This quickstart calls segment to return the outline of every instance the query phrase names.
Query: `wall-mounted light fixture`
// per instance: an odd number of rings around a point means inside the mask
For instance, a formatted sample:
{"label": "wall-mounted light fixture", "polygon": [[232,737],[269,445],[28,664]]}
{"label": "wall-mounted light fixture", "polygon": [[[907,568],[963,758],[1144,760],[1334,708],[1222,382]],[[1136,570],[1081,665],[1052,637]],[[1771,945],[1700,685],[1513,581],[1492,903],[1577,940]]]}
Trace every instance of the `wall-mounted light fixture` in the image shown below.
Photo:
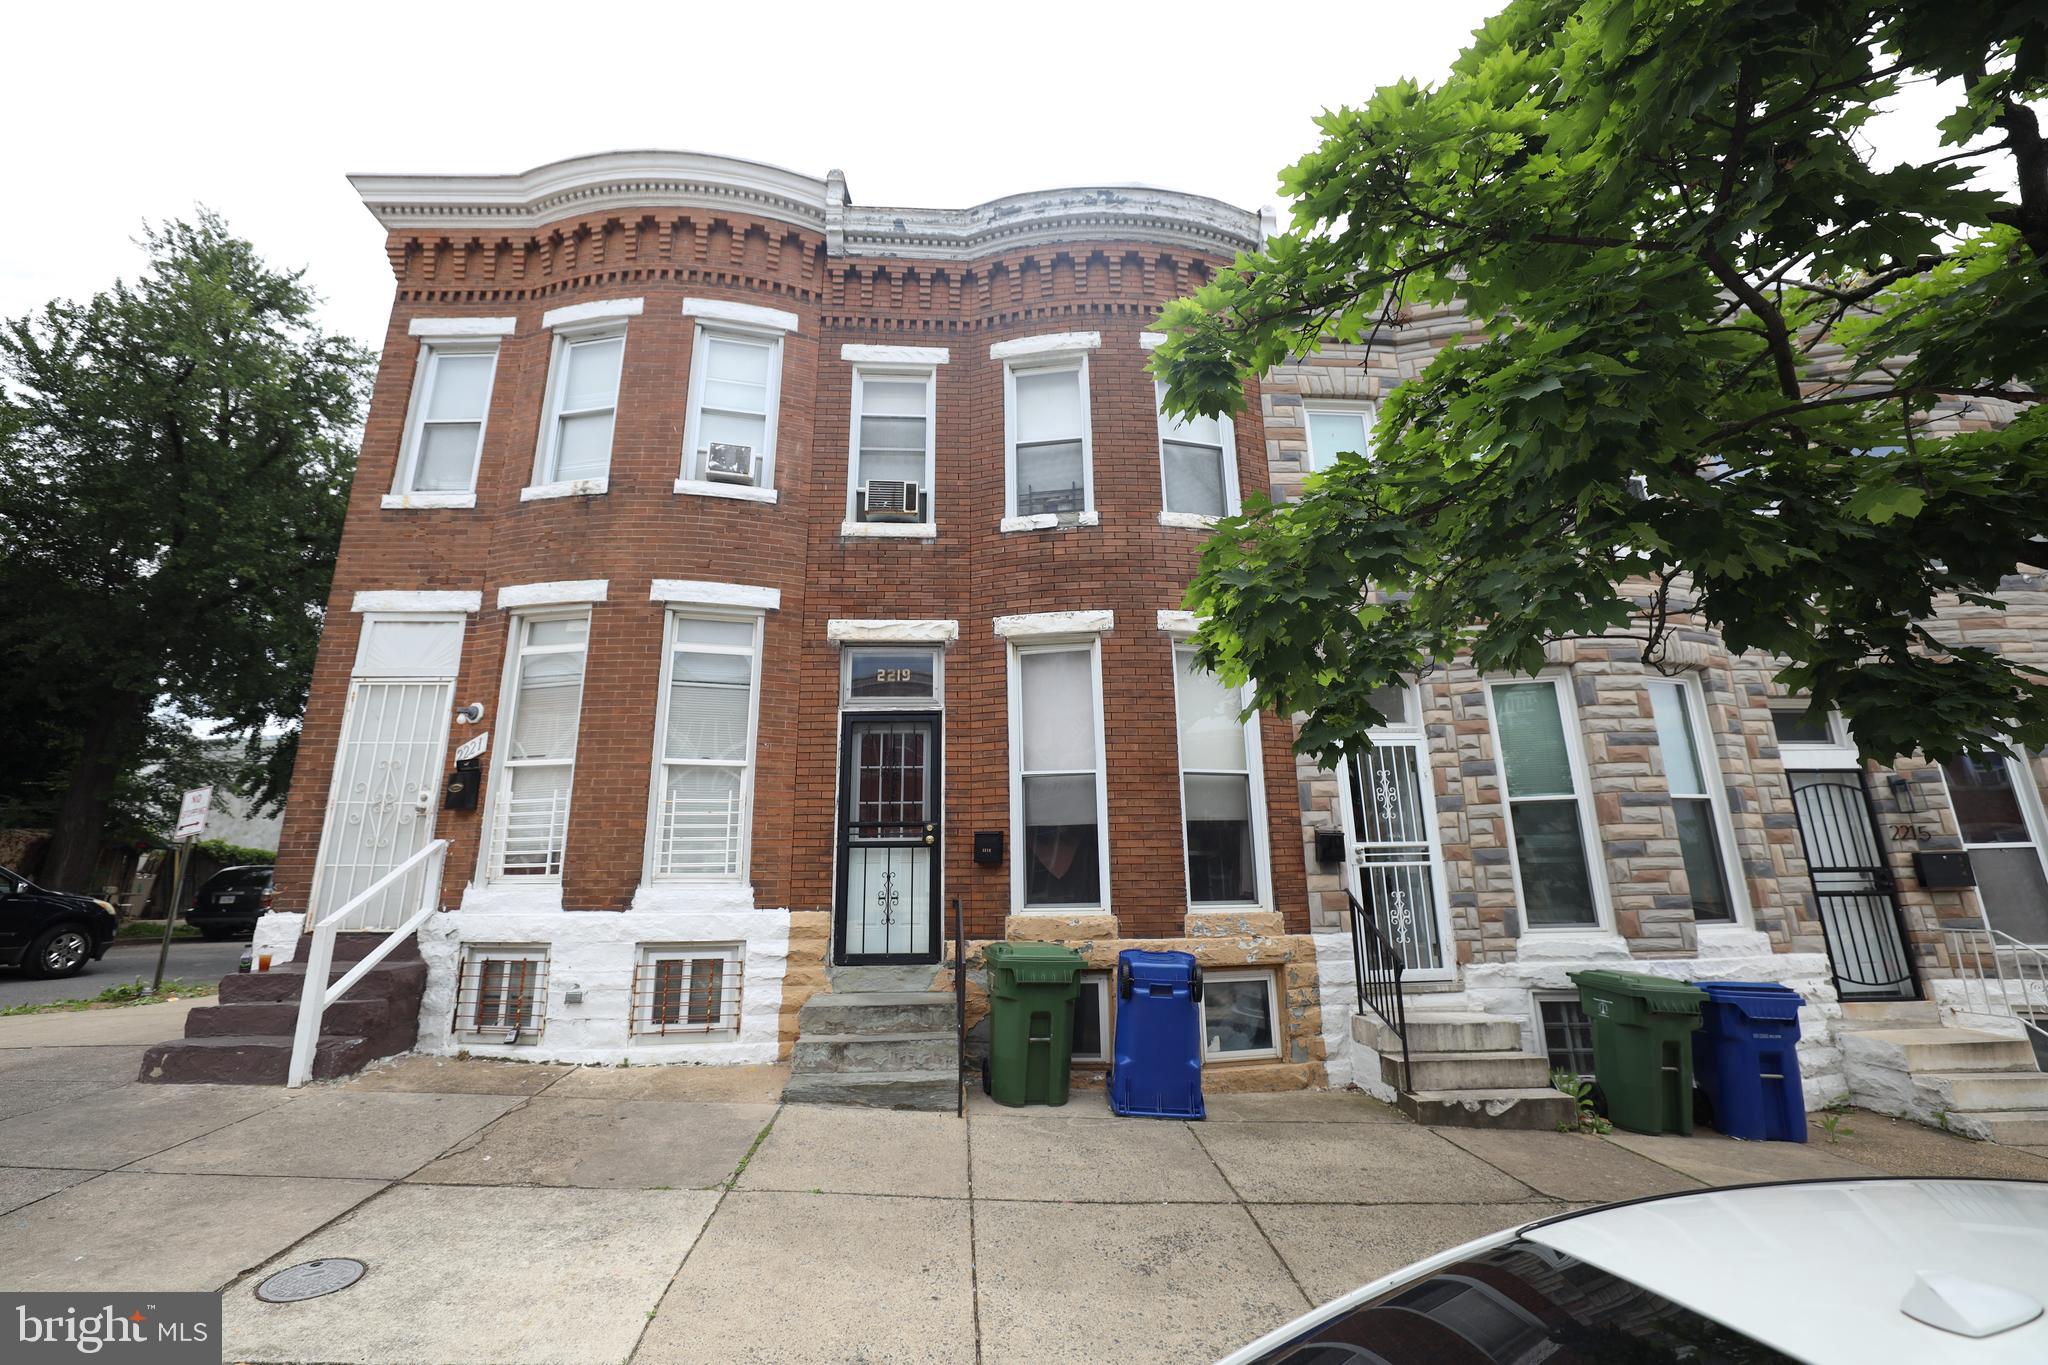
{"label": "wall-mounted light fixture", "polygon": [[1922,809],[1916,783],[1902,774],[1892,772],[1887,779],[1887,784],[1899,812],[1910,815],[1921,813]]}

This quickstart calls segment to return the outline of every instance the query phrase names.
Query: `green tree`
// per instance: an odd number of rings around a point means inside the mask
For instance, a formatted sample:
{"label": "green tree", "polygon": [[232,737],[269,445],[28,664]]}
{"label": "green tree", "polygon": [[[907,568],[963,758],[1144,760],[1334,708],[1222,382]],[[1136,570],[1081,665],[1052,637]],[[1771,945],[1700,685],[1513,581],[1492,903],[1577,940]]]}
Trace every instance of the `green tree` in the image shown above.
{"label": "green tree", "polygon": [[0,778],[17,810],[45,802],[54,835],[42,875],[59,887],[85,884],[116,801],[146,808],[160,799],[142,768],[184,772],[196,761],[187,716],[250,740],[259,797],[277,797],[288,776],[353,469],[353,442],[373,363],[357,343],[321,332],[300,273],[274,270],[212,213],[145,232],[149,262],[140,277],[82,302],[59,301],[0,326],[0,655],[10,662],[0,683],[0,725],[20,766]]}
{"label": "green tree", "polygon": [[[1945,597],[1995,610],[2001,576],[2044,560],[2038,537],[2048,522],[2048,407],[2027,407],[2000,429],[1935,435],[1936,408],[2004,419],[2039,388],[2048,351],[2048,151],[2033,104],[2048,90],[2048,18],[2040,7],[1976,0],[1843,3],[1830,0],[1515,0],[1477,32],[1441,85],[1395,84],[1319,120],[1323,142],[1282,176],[1295,201],[1292,229],[1168,312],[1155,366],[1179,412],[1237,409],[1246,377],[1325,342],[1370,343],[1417,306],[1463,301],[1473,333],[1396,390],[1380,412],[1369,458],[1344,458],[1291,506],[1254,505],[1211,540],[1187,604],[1212,618],[1198,639],[1210,665],[1257,682],[1261,704],[1310,715],[1301,746],[1331,758],[1378,719],[1368,696],[1395,676],[1465,652],[1480,669],[1533,671],[1546,641],[1569,635],[1630,638],[1658,664],[1682,612],[1718,628],[1731,646],[1784,656],[1783,681],[1846,713],[1867,755],[1948,754],[1999,740],[2048,743],[2048,695],[2042,674],[1957,640],[1930,619]],[[1940,81],[1939,153],[1893,166],[1878,159],[1865,125],[1894,95]],[[2016,188],[1996,193],[1972,182],[1979,168]]]}

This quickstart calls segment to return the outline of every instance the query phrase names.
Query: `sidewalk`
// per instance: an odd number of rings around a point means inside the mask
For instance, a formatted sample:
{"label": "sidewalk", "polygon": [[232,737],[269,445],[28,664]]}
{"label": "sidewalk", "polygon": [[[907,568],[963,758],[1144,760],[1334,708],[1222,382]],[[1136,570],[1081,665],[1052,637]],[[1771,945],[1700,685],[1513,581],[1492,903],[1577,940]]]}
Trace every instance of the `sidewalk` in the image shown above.
{"label": "sidewalk", "polygon": [[[226,1359],[257,1361],[905,1361],[1206,1360],[1355,1285],[1457,1241],[1572,1206],[1708,1184],[1870,1173],[2048,1177],[2048,1159],[1858,1113],[1839,1145],[1744,1144],[1724,1140],[1424,1130],[1352,1092],[1215,1097],[1205,1124],[1114,1120],[1095,1092],[1060,1110],[1003,1110],[974,1095],[965,1121],[948,1116],[781,1105],[781,1067],[610,1069],[410,1057],[346,1082],[299,1090],[133,1085],[144,1043],[180,1030],[179,1005],[0,1021],[0,1163],[0,1238],[0,1285],[20,1289],[225,1289]],[[291,1306],[257,1302],[252,1287],[268,1270],[323,1256],[354,1256],[370,1270],[349,1290]]]}

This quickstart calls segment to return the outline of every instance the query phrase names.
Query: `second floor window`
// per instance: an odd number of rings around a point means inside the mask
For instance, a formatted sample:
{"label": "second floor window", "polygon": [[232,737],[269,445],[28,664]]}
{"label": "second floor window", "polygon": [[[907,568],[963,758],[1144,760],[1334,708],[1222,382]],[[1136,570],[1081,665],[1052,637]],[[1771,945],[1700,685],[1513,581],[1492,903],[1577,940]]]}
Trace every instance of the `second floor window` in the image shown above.
{"label": "second floor window", "polygon": [[1086,358],[1078,358],[1057,365],[1007,368],[1009,449],[1010,516],[1077,515],[1092,510],[1092,479]]}
{"label": "second floor window", "polygon": [[544,484],[608,478],[625,338],[622,329],[598,334],[557,337],[549,396],[549,407],[536,483]]}
{"label": "second floor window", "polygon": [[782,341],[778,338],[699,327],[693,355],[689,407],[686,423],[688,450],[684,477],[689,480],[766,489],[774,486],[774,449]]}
{"label": "second floor window", "polygon": [[853,448],[850,499],[851,520],[863,523],[931,524],[932,512],[934,382],[932,372],[917,373],[856,370],[854,376]]}
{"label": "second floor window", "polygon": [[1158,415],[1163,472],[1163,509],[1170,513],[1214,518],[1237,512],[1237,489],[1233,427],[1228,418],[1214,417],[1180,418],[1168,415],[1163,408],[1165,384],[1156,385],[1156,400],[1162,404]]}
{"label": "second floor window", "polygon": [[558,879],[562,876],[589,627],[589,615],[516,617],[513,629],[513,653],[508,666],[508,700],[503,753],[493,799],[489,876],[501,880]]}
{"label": "second floor window", "polygon": [[401,493],[466,493],[474,490],[477,466],[497,359],[496,343],[481,345],[430,345],[422,348],[419,376],[394,491]]}
{"label": "second floor window", "polygon": [[1308,435],[1308,472],[1322,472],[1332,467],[1343,455],[1368,456],[1371,451],[1372,412],[1368,405],[1360,403],[1308,405],[1305,412]]}

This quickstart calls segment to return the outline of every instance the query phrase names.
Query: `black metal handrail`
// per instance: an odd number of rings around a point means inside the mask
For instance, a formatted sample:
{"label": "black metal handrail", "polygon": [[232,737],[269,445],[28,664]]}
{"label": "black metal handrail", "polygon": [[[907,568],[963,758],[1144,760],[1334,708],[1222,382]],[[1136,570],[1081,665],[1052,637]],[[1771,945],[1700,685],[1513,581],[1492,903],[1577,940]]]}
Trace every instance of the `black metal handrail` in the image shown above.
{"label": "black metal handrail", "polygon": [[963,1078],[966,1072],[966,1002],[967,968],[965,958],[965,936],[960,897],[954,896],[951,902],[954,932],[954,984],[956,1004],[956,1116],[964,1116],[965,1095]]}
{"label": "black metal handrail", "polygon": [[1411,1090],[1404,994],[1401,981],[1406,968],[1401,951],[1383,932],[1372,910],[1347,889],[1355,981],[1360,1014],[1370,1010],[1400,1040],[1401,1090]]}

